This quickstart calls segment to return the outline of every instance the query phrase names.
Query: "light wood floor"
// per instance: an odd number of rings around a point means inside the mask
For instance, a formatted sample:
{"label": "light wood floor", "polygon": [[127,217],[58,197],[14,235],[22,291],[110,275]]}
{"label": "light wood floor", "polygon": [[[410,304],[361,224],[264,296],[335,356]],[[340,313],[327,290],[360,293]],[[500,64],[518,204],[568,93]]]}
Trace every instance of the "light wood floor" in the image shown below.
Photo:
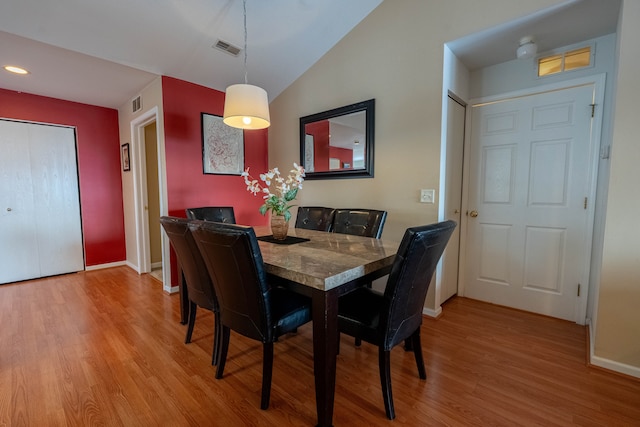
{"label": "light wood floor", "polygon": [[[233,333],[224,379],[216,380],[210,363],[213,332],[213,316],[200,309],[192,344],[184,345],[185,326],[179,323],[179,296],[163,294],[161,285],[148,275],[141,276],[126,267],[120,267],[0,286],[0,426],[312,426],[316,423],[313,377],[311,325],[305,325],[294,335],[288,335],[276,343],[271,408],[260,411],[261,345]],[[366,344],[356,349],[351,338],[343,337],[338,362],[334,426],[529,426],[640,426],[640,382],[586,366],[586,330],[578,325],[456,297],[445,305],[443,315],[437,320],[425,318],[422,329],[423,343],[428,380],[419,380],[412,355],[397,347],[392,354],[392,373],[397,419],[389,422],[385,417],[379,382],[376,348]]]}

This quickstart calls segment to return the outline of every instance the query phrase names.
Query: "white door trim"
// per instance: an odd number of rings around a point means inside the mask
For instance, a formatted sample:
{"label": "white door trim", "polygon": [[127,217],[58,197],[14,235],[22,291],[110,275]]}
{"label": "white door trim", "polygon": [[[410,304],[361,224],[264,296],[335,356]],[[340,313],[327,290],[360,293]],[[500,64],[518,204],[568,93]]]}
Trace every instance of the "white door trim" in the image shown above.
{"label": "white door trim", "polygon": [[[138,273],[147,273],[151,271],[151,265],[149,241],[149,229],[148,218],[145,212],[145,206],[147,198],[147,191],[146,168],[144,150],[144,127],[153,122],[156,122],[156,140],[158,156],[158,177],[160,200],[160,215],[168,215],[168,207],[166,169],[166,160],[164,140],[160,135],[163,131],[157,105],[131,121],[132,160],[134,187],[134,207],[136,231],[136,247],[138,263]],[[171,287],[170,246],[166,236],[163,232],[162,241],[163,290],[167,292],[174,291]]]}
{"label": "white door trim", "polygon": [[[505,101],[516,98],[534,95],[588,85],[594,85],[595,89],[594,103],[595,107],[591,143],[593,147],[589,175],[589,190],[588,197],[589,203],[587,208],[588,224],[595,224],[594,220],[599,158],[598,149],[601,145],[604,94],[606,74],[602,73],[589,76],[560,82],[501,94],[471,99],[467,110],[466,129],[469,125],[473,107],[485,104]],[[582,264],[583,270],[581,277],[581,283],[585,284],[584,289],[579,298],[575,313],[575,321],[580,324],[585,324],[588,294],[592,287],[589,281],[589,273],[594,231],[592,226],[587,231],[586,241],[588,245]],[[459,295],[464,296],[466,279],[465,274],[465,265],[467,241],[466,235],[468,228],[468,216],[464,215],[461,219],[461,242],[459,272]],[[471,139],[471,131],[465,134],[463,194],[462,212],[467,212],[469,208],[468,204],[470,164],[469,158]]]}
{"label": "white door trim", "polygon": [[[449,133],[449,125],[452,119],[449,115],[449,99],[462,107],[465,115],[461,118],[463,130],[462,147],[463,153],[461,158],[464,159],[465,138],[466,130],[466,115],[468,104],[449,90],[443,106],[443,110],[446,108],[446,118],[443,112],[443,120],[442,128],[446,133],[441,146],[439,199],[438,212],[438,221],[444,221],[450,219],[454,219],[458,224],[458,228],[452,239],[457,235],[458,239],[458,253],[453,257],[448,257],[446,252],[438,263],[435,275],[435,298],[437,310],[441,311],[441,306],[444,301],[442,295],[444,272],[447,266],[460,268],[460,230],[459,225],[461,216],[460,212],[456,215],[446,210],[451,207],[451,199],[454,194],[457,199],[462,197],[461,187],[462,185],[462,170],[461,165],[455,165],[454,169],[459,171],[454,179],[453,175],[448,170],[449,166],[454,166],[452,162],[448,157],[450,154],[449,146],[452,142]],[[461,209],[461,200],[455,200],[458,204],[456,209]],[[458,184],[458,188],[453,188],[454,183]],[[460,278],[456,276],[456,286]],[[449,265],[452,263],[457,263],[457,265]],[[458,190],[461,193],[455,194]]]}

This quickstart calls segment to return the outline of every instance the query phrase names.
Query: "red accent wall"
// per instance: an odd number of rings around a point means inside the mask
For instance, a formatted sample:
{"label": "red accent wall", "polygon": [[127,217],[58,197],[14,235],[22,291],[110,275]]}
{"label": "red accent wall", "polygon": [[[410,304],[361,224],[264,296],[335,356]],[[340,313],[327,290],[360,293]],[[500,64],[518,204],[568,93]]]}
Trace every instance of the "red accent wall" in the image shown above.
{"label": "red accent wall", "polygon": [[117,110],[12,91],[0,89],[0,117],[27,121],[74,126],[76,130],[81,211],[86,265],[90,266],[126,260],[120,153],[118,114]]}
{"label": "red accent wall", "polygon": [[[262,196],[254,196],[246,190],[244,179],[238,175],[212,175],[203,173],[201,117],[202,112],[219,116],[223,115],[225,93],[170,77],[162,76],[162,82],[168,203],[169,215],[182,217],[186,217],[185,209],[189,207],[206,206],[233,206],[237,223],[248,225],[266,225],[269,218],[261,215],[258,210],[263,202]],[[244,130],[244,147],[245,169],[249,167],[254,177],[268,170],[268,130]],[[172,284],[177,286],[177,273],[175,255],[172,250],[171,258],[172,268]]]}
{"label": "red accent wall", "polygon": [[313,135],[314,139],[314,172],[322,172],[329,171],[329,123],[328,119],[323,121],[317,122],[305,125],[305,132],[308,134]]}
{"label": "red accent wall", "polygon": [[341,169],[345,169],[345,163],[348,163],[350,165],[348,169],[353,168],[353,150],[337,147],[330,147],[329,153],[331,158],[336,158],[340,159],[341,164],[340,165]]}
{"label": "red accent wall", "polygon": [[[219,91],[163,75],[162,82],[168,201],[169,215],[186,217],[184,210],[188,207],[207,206],[233,206],[237,223],[248,225],[266,225],[268,220],[257,211],[263,199],[246,191],[246,186],[242,177],[238,175],[212,175],[203,173],[201,118],[201,112],[222,116],[224,105],[224,93]],[[249,166],[254,177],[268,170],[268,130],[244,130],[245,168]]]}

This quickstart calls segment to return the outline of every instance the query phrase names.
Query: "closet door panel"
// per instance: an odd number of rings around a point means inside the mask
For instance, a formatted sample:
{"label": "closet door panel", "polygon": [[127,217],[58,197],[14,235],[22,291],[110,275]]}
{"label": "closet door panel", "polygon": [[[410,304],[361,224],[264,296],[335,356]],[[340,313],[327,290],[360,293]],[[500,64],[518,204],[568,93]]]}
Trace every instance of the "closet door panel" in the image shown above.
{"label": "closet door panel", "polygon": [[40,273],[37,250],[37,241],[36,228],[33,216],[34,207],[33,198],[33,187],[30,166],[29,133],[28,127],[23,123],[0,120],[0,146],[3,152],[0,156],[0,283],[7,283],[28,278],[39,277]]}
{"label": "closet door panel", "polygon": [[35,126],[31,128],[30,143],[30,155],[33,180],[34,204],[37,228],[39,261],[41,276],[46,276],[83,270],[84,262],[79,204],[78,179],[76,157],[75,134],[73,129],[53,126]]}

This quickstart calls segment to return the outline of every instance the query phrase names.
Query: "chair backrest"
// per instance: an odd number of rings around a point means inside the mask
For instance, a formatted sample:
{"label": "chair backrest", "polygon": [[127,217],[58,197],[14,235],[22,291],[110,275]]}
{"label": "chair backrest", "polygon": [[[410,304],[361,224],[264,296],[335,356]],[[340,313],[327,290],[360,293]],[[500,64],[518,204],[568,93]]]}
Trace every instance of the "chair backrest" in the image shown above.
{"label": "chair backrest", "polygon": [[335,213],[332,229],[333,232],[345,234],[357,235],[367,237],[380,238],[383,230],[387,215],[386,211],[367,209],[337,209]]}
{"label": "chair backrest", "polygon": [[298,207],[295,226],[297,228],[325,231],[330,231],[333,224],[335,209],[326,207],[318,207],[315,206],[311,207]]}
{"label": "chair backrest", "polygon": [[168,236],[184,275],[188,292],[189,299],[198,305],[206,309],[218,311],[218,301],[205,264],[203,259],[190,231],[188,226],[189,220],[182,218],[164,216],[159,219],[161,224]]}
{"label": "chair backrest", "polygon": [[234,224],[236,223],[233,207],[217,207],[209,206],[205,207],[189,208],[185,209],[187,218],[201,220]]}
{"label": "chair backrest", "polygon": [[387,283],[384,295],[385,307],[383,307],[379,325],[383,345],[387,351],[410,336],[421,324],[424,301],[437,264],[456,226],[455,221],[445,221],[440,223],[410,228],[406,230],[394,261]]}
{"label": "chair backrest", "polygon": [[273,342],[273,331],[270,327],[271,321],[270,287],[267,278],[261,253],[254,230],[250,227],[206,221],[192,221],[189,226],[206,265],[213,283],[220,306],[220,314],[222,324],[248,337],[264,342]]}

